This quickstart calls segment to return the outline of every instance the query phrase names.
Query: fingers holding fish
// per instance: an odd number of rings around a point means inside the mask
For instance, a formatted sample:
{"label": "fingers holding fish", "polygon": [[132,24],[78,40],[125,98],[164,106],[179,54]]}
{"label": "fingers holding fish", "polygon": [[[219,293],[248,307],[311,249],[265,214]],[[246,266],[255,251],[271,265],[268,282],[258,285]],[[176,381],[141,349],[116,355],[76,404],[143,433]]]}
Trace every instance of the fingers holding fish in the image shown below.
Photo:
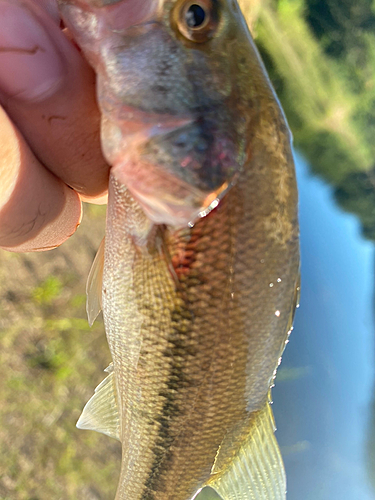
{"label": "fingers holding fish", "polygon": [[95,76],[85,59],[60,28],[60,21],[55,0],[38,0],[16,1],[0,0],[0,103],[23,136],[33,152],[40,162],[65,183],[84,196],[91,198],[95,198],[106,193],[108,181],[108,167],[100,150],[99,127],[100,119],[95,100]]}
{"label": "fingers holding fish", "polygon": [[107,185],[108,167],[101,154],[99,139],[99,117],[95,102],[93,73],[79,52],[60,30],[60,20],[55,0],[31,1],[26,2],[0,1],[0,102],[4,105],[0,110],[0,246],[8,250],[19,251],[45,250],[57,246],[67,239],[78,227],[81,216],[81,204],[77,191],[88,200],[94,200],[106,193]]}
{"label": "fingers holding fish", "polygon": [[15,251],[24,251],[47,250],[60,244],[73,234],[79,224],[81,216],[81,204],[78,194],[45,168],[34,155],[21,135],[0,106],[0,246],[5,249]]}

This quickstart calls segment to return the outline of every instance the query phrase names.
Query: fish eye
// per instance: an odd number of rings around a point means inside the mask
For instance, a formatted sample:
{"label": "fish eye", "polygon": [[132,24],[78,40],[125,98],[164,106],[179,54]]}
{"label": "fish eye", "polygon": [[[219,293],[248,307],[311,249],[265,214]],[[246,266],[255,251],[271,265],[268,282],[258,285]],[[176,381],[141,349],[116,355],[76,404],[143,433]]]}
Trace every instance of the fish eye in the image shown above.
{"label": "fish eye", "polygon": [[192,4],[187,10],[185,14],[185,20],[186,24],[189,28],[194,29],[200,28],[206,24],[209,17],[209,15],[203,7],[197,4]]}
{"label": "fish eye", "polygon": [[218,24],[218,5],[217,0],[184,0],[177,3],[174,13],[173,12],[177,30],[187,39],[194,42],[204,42],[208,40],[213,36]]}

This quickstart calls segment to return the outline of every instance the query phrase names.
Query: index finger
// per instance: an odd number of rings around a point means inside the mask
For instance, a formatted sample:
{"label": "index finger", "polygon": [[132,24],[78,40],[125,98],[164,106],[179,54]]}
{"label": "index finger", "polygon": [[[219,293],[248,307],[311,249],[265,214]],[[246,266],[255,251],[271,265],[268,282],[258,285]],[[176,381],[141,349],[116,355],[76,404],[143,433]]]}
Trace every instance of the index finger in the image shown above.
{"label": "index finger", "polygon": [[[95,98],[95,76],[93,71],[75,46],[64,36],[55,20],[42,8],[40,3],[29,0],[0,0],[0,101],[15,124],[22,133],[35,154],[45,166],[78,192],[90,196],[99,196],[105,193],[107,189],[109,168],[102,155],[100,143],[100,117]],[[54,16],[54,5],[44,0],[44,6],[48,6]]]}

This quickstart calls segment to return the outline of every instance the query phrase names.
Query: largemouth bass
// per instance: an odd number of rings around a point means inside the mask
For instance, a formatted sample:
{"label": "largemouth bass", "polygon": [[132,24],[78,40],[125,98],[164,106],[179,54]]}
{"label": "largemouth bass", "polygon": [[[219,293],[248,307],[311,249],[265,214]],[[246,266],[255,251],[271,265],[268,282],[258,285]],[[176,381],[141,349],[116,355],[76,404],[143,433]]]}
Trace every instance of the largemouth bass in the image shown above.
{"label": "largemouth bass", "polygon": [[88,282],[88,321],[93,322],[102,305],[106,332],[113,360],[108,375],[87,404],[77,425],[81,428],[97,430],[120,440],[124,449],[116,500],[190,500],[205,484],[214,488],[224,500],[285,499],[285,475],[274,432],[274,423],[269,402],[270,390],[290,331],[298,294],[299,255],[296,182],[288,127],[245,22],[235,0],[61,0],[62,17],[98,74],[98,100],[102,111],[102,145],[111,168],[105,245],[98,252]]}

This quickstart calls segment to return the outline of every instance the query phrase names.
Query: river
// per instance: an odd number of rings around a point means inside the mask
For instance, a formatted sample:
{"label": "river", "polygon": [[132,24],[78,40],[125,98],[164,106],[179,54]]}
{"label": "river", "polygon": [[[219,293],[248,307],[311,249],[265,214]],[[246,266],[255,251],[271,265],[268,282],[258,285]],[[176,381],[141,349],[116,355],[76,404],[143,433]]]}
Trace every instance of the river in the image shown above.
{"label": "river", "polygon": [[274,392],[274,410],[278,427],[277,436],[284,458],[288,481],[288,500],[375,500],[375,488],[371,487],[369,452],[371,446],[371,412],[374,387],[374,346],[375,334],[373,313],[374,293],[374,245],[363,239],[356,216],[345,213],[336,205],[331,188],[310,173],[307,164],[297,155],[297,171],[299,187],[302,267],[302,290],[300,307],[296,314],[295,327],[285,353]]}

